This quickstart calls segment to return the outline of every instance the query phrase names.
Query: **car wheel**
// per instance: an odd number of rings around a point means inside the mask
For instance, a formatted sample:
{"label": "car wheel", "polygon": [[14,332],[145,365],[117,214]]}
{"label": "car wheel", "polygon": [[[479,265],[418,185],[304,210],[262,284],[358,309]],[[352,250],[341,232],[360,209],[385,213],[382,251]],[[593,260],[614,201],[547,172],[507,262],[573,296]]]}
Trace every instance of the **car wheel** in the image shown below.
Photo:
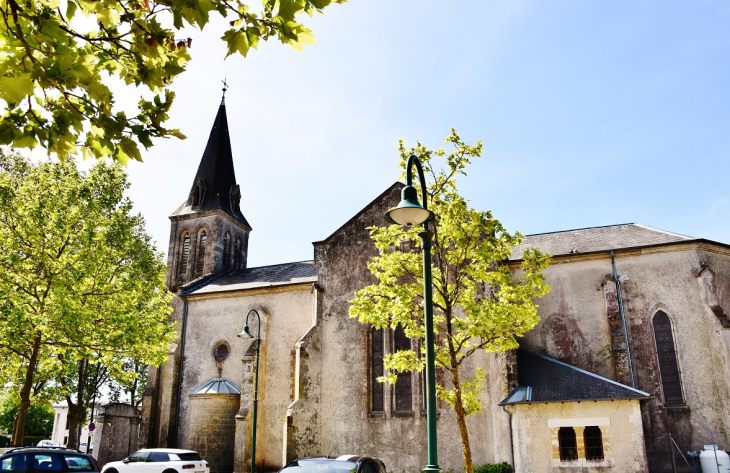
{"label": "car wheel", "polygon": [[111,469],[107,469],[104,473],[118,473],[118,471],[114,468],[109,468]]}
{"label": "car wheel", "polygon": [[167,469],[162,472],[164,473],[180,473],[177,470],[173,469]]}

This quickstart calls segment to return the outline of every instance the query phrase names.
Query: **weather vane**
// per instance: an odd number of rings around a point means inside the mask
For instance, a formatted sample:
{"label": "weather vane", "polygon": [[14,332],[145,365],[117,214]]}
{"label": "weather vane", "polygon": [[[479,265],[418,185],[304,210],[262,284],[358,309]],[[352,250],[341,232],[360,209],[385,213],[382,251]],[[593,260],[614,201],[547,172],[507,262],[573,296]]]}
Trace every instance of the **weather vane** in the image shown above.
{"label": "weather vane", "polygon": [[223,99],[225,98],[225,94],[228,89],[227,82],[225,78],[222,82],[223,84],[223,89],[222,87],[223,93]]}

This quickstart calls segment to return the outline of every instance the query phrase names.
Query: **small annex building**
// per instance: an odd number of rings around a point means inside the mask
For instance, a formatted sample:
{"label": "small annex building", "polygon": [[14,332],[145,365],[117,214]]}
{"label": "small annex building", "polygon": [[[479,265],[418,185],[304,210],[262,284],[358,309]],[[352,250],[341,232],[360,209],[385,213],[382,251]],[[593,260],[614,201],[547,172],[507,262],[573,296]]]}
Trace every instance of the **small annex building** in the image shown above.
{"label": "small annex building", "polygon": [[[177,322],[179,336],[163,366],[150,368],[142,409],[140,446],[195,448],[210,462],[212,473],[247,472],[250,459],[255,342],[239,337],[250,309],[260,312],[261,330],[256,471],[275,471],[294,458],[332,453],[370,455],[382,459],[390,471],[417,471],[427,462],[424,375],[402,376],[395,386],[378,383],[383,357],[397,347],[410,346],[418,351],[420,340],[406,338],[401,330],[375,330],[348,317],[349,303],[356,290],[374,282],[366,263],[376,252],[366,228],[385,225],[382,215],[398,203],[403,183],[393,183],[332,234],[313,244],[313,260],[251,268],[247,266],[251,226],[241,211],[257,202],[242,202],[234,170],[225,103],[221,104],[186,201],[171,215],[167,286],[174,294],[172,320]],[[554,257],[544,274],[553,291],[540,301],[541,322],[520,341],[521,349],[503,354],[479,354],[466,369],[482,368],[487,375],[482,402],[483,411],[467,418],[475,464],[511,462],[519,473],[571,471],[671,472],[669,434],[683,452],[700,449],[713,437],[720,448],[730,448],[730,326],[730,245],[635,224],[622,224],[526,236],[508,263],[517,271],[525,248],[538,247]],[[439,466],[459,471],[463,464],[456,418],[445,403],[438,402]],[[692,471],[678,458],[679,472]]]}

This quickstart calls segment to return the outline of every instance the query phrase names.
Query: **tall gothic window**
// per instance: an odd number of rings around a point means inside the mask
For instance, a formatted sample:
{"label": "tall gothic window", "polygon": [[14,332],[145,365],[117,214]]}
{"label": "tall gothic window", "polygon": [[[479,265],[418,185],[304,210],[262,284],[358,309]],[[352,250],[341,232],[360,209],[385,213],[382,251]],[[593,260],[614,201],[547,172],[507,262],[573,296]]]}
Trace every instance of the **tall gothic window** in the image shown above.
{"label": "tall gothic window", "polygon": [[384,375],[383,359],[384,357],[384,342],[383,329],[371,328],[371,412],[384,412],[384,384],[379,382],[377,378]]}
{"label": "tall gothic window", "polygon": [[233,269],[240,269],[240,261],[241,263],[240,252],[241,246],[240,242],[240,238],[236,238],[234,247],[233,262]]}
{"label": "tall gothic window", "polygon": [[196,258],[195,277],[201,277],[204,273],[205,257],[207,238],[207,234],[205,230],[202,230],[198,236],[198,242],[196,254]]}
{"label": "tall gothic window", "polygon": [[653,318],[653,322],[657,353],[658,360],[665,406],[680,405],[684,404],[680,375],[671,322],[667,314],[662,311],[658,311]]}
{"label": "tall gothic window", "polygon": [[223,268],[228,269],[230,265],[231,254],[230,253],[231,248],[230,235],[227,231],[224,236],[223,245]]}
{"label": "tall gothic window", "polygon": [[190,243],[190,235],[187,231],[183,236],[182,243],[182,248],[179,266],[178,273],[181,278],[184,278],[187,273],[187,269],[189,257]]}
{"label": "tall gothic window", "polygon": [[558,433],[560,460],[563,461],[572,461],[578,459],[576,436],[575,431],[573,427],[561,427]]}
{"label": "tall gothic window", "polygon": [[587,460],[603,460],[604,456],[602,436],[601,429],[597,426],[589,426],[584,428],[584,437],[585,455]]}
{"label": "tall gothic window", "polygon": [[[395,411],[412,411],[412,376],[411,372],[398,373],[395,389]],[[398,325],[394,332],[394,351],[407,350],[411,350],[411,344],[410,339],[406,337],[405,332],[402,326]]]}

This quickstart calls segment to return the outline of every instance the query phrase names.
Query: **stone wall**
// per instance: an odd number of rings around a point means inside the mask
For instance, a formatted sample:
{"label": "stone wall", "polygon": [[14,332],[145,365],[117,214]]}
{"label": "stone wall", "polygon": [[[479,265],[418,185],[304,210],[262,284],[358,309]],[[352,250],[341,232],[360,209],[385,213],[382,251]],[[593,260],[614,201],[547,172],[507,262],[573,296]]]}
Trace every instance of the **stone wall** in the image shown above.
{"label": "stone wall", "polygon": [[108,462],[121,460],[138,450],[139,429],[141,414],[139,410],[129,404],[113,403],[101,407],[95,418],[97,426],[93,437],[95,456],[101,469]]}
{"label": "stone wall", "polygon": [[[522,472],[566,473],[572,471],[584,473],[595,473],[609,471],[625,473],[643,473],[648,471],[644,448],[641,413],[638,401],[617,400],[613,401],[518,404],[507,408],[513,411],[513,434],[515,453],[515,471]],[[601,431],[604,449],[604,460],[586,460],[585,447],[583,441],[583,430],[589,426],[598,426]],[[560,461],[558,433],[560,427],[574,427],[578,449],[578,459],[574,461]]]}
{"label": "stone wall", "polygon": [[233,471],[233,467],[235,428],[235,416],[239,409],[240,397],[236,395],[224,394],[196,394],[190,396],[190,415],[188,423],[189,436],[186,447],[199,452],[202,458],[210,464],[211,473],[229,473]]}

